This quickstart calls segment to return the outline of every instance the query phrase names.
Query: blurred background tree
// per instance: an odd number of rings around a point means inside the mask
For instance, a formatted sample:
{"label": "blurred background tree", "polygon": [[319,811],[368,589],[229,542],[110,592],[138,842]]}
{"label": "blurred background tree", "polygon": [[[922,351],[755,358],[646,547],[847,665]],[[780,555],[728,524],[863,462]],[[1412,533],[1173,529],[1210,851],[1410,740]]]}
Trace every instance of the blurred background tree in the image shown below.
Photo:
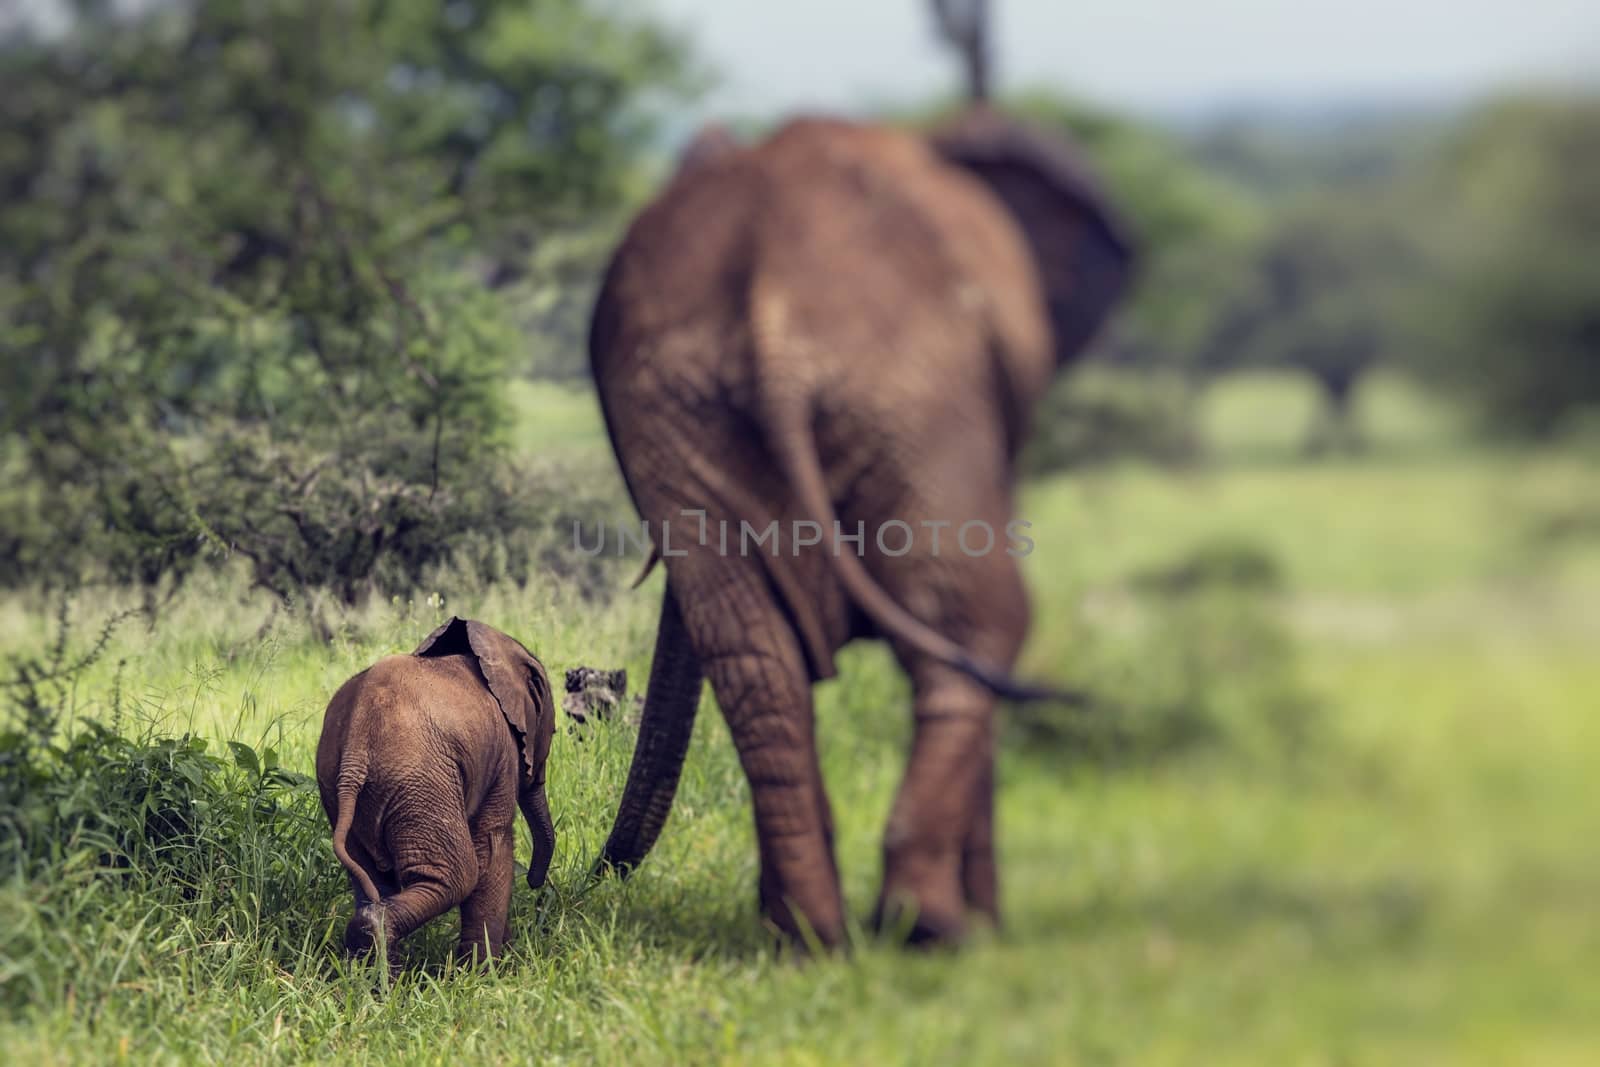
{"label": "blurred background tree", "polygon": [[1492,430],[1519,435],[1548,436],[1578,417],[1600,411],[1600,97],[1523,97],[1494,102],[1471,115],[1432,165],[1425,181],[1429,198],[1440,206],[1427,225],[1436,283],[1420,313],[1423,339],[1416,362],[1436,381],[1472,399]]}
{"label": "blurred background tree", "polygon": [[[1600,408],[1600,258],[1600,101],[1593,96],[1550,94],[1497,101],[1468,114],[1362,115],[1331,122],[1237,118],[1197,130],[1165,129],[1039,91],[1009,99],[1005,106],[1077,140],[1128,219],[1142,254],[1136,292],[1083,370],[1059,380],[1047,401],[1029,464],[1038,472],[1133,456],[1163,462],[1194,462],[1203,446],[1192,425],[1201,391],[1213,378],[1244,369],[1281,369],[1303,378],[1317,393],[1320,409],[1303,442],[1308,453],[1360,446],[1359,389],[1372,369],[1388,367],[1472,400],[1493,434],[1520,436],[1548,434]],[[1133,376],[1103,373],[1096,367],[1126,368]]]}
{"label": "blurred background tree", "polygon": [[1401,321],[1417,280],[1417,256],[1395,205],[1386,199],[1332,192],[1298,199],[1274,212],[1273,222],[1249,258],[1246,280],[1222,306],[1199,358],[1213,372],[1253,367],[1288,367],[1308,377],[1320,393],[1321,409],[1305,443],[1308,453],[1362,445],[1352,411],[1357,388],[1365,374],[1403,345]]}

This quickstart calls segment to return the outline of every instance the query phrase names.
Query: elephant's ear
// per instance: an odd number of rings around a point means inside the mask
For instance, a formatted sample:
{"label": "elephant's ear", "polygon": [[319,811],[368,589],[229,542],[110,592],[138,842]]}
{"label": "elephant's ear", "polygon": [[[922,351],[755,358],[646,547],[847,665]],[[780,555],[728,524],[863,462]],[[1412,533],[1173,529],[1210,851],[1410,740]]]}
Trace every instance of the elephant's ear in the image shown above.
{"label": "elephant's ear", "polygon": [[447,622],[431,632],[411,654],[420,657],[433,657],[457,654],[471,654],[471,649],[466,634],[467,621],[453,615]]}
{"label": "elephant's ear", "polygon": [[542,751],[553,728],[554,701],[544,666],[519,641],[481,622],[452,617],[447,623],[429,635],[412,654],[420,656],[470,655],[476,662],[480,672],[517,740],[525,777],[534,779],[547,752]]}
{"label": "elephant's ear", "polygon": [[931,142],[938,155],[978,177],[1005,204],[1025,235],[1043,280],[1053,326],[1058,362],[1066,363],[1079,354],[1097,332],[1128,286],[1136,256],[1129,233],[1072,145],[1056,137],[1028,127],[985,108],[973,108],[932,135]]}

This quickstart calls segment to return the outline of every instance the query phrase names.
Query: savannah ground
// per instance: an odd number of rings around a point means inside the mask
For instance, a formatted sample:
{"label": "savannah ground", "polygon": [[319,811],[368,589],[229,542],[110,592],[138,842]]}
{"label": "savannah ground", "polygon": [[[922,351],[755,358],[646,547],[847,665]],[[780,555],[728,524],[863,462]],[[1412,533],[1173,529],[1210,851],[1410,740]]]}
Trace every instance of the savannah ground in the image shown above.
{"label": "savannah ground", "polygon": [[[558,739],[549,770],[560,843],[547,890],[537,899],[518,882],[510,954],[487,974],[447,966],[453,916],[408,944],[412,966],[390,985],[371,967],[339,963],[333,950],[350,905],[323,826],[295,835],[301,854],[243,824],[211,880],[184,899],[129,891],[96,871],[95,848],[64,841],[47,880],[0,871],[0,1062],[163,1061],[976,1063],[1592,1063],[1600,1053],[1600,811],[1593,791],[1600,750],[1600,471],[1581,446],[1504,452],[1468,443],[1448,416],[1399,383],[1379,381],[1361,397],[1368,453],[1307,464],[1295,454],[1311,398],[1293,381],[1257,377],[1224,384],[1205,401],[1210,464],[1177,473],[1131,465],[1037,481],[1022,498],[1038,547],[1026,563],[1036,611],[1025,674],[1056,675],[1086,640],[1114,642],[1129,624],[1132,579],[1217,539],[1247,538],[1280,564],[1285,582],[1268,609],[1288,634],[1292,674],[1314,713],[1314,729],[1292,749],[1239,742],[1196,746],[1162,758],[1087,758],[1048,744],[1013,741],[1002,754],[998,802],[1005,928],[955,954],[904,952],[863,938],[851,956],[799,964],[771,950],[755,919],[756,855],[744,781],[708,692],[672,819],[651,858],[627,883],[587,881],[626,774],[633,733],[623,724]],[[74,687],[74,716],[104,719],[115,697],[124,729],[237,741],[308,773],[323,706],[338,683],[382,654],[409,649],[445,615],[477,616],[522,638],[552,668],[626,666],[638,689],[647,673],[660,578],[597,606],[558,583],[481,590],[429,589],[352,613],[325,644],[230,577],[197,578],[147,627],[130,620]],[[819,731],[849,903],[858,918],[870,909],[878,875],[878,843],[908,738],[907,689],[883,649],[863,645],[843,656],[840,677],[817,688]],[[604,441],[586,395],[530,385],[520,395],[519,447],[531,454],[604,457]],[[37,594],[0,602],[0,646],[9,661],[40,653],[51,641],[53,606]],[[75,598],[71,642],[82,647],[130,594],[97,590]],[[1137,683],[1140,663],[1110,657],[1105,670]]]}

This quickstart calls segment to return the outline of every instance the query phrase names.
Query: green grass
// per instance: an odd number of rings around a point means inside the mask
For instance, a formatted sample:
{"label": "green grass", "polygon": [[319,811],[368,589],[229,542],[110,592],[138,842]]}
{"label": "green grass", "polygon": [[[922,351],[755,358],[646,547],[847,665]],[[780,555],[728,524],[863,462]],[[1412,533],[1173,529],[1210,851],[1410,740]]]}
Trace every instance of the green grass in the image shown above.
{"label": "green grass", "polygon": [[510,440],[517,451],[527,455],[560,455],[578,451],[609,451],[597,397],[587,385],[527,381],[510,382],[508,399],[516,416]]}
{"label": "green grass", "polygon": [[[1311,465],[1258,461],[1266,447],[1228,445],[1219,464],[1181,476],[1135,468],[1037,483],[1023,497],[1039,548],[1027,562],[1037,615],[1026,663],[1041,675],[1072,654],[1069,619],[1098,618],[1129,576],[1216,537],[1250,537],[1280,559],[1290,590],[1279,607],[1296,637],[1303,677],[1324,707],[1328,730],[1312,750],[1276,763],[1213,750],[1172,761],[1111,767],[1015,748],[1002,758],[999,804],[1006,927],[955,955],[915,955],[866,942],[850,957],[795,964],[764,944],[754,914],[755,853],[744,783],[720,719],[706,699],[674,816],[652,859],[627,883],[586,884],[585,871],[606,833],[632,744],[625,727],[558,742],[549,767],[560,841],[550,890],[538,900],[519,886],[513,909],[514,951],[493,974],[448,970],[449,920],[422,935],[409,950],[419,965],[382,991],[372,971],[338,968],[323,940],[270,951],[260,931],[280,920],[234,900],[229,928],[199,928],[171,910],[108,892],[76,868],[49,884],[0,881],[0,983],[31,991],[0,1019],[0,1061],[38,1063],[117,1059],[447,1061],[886,1063],[1592,1063],[1600,1053],[1599,813],[1592,784],[1600,762],[1600,544],[1535,542],[1540,520],[1600,491],[1600,474],[1571,454],[1489,454],[1410,427],[1360,457]],[[308,771],[323,704],[338,682],[382,653],[409,648],[443,615],[474,614],[523,637],[554,671],[579,663],[647,671],[658,579],[601,607],[552,588],[496,589],[471,600],[449,588],[420,590],[412,603],[370,605],[330,645],[317,644],[228,579],[207,579],[179,597],[154,631],[128,623],[80,688],[81,716],[101,716],[118,658],[134,711],[214,737],[281,735],[284,763]],[[881,648],[859,647],[818,692],[819,727],[850,906],[864,916],[876,887],[878,844],[908,735],[904,685]],[[543,386],[526,398],[539,419],[518,432],[528,451],[584,450],[602,442],[592,408],[572,409]],[[1208,401],[1234,428],[1270,425],[1282,382],[1246,380]],[[0,604],[0,648],[27,653],[48,642],[45,604],[21,596]],[[305,928],[333,936],[349,902],[310,898]],[[120,602],[115,592],[80,604],[80,639]],[[1416,398],[1383,384],[1363,402],[1402,413]],[[52,934],[34,925],[66,915]]]}

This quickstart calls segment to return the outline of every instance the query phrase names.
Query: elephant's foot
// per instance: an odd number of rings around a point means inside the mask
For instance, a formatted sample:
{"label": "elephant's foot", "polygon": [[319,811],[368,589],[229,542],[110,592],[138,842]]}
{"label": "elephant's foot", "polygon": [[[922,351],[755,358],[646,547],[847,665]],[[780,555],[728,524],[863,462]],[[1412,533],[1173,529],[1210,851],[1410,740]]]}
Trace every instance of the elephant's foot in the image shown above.
{"label": "elephant's foot", "polygon": [[904,938],[907,944],[929,947],[960,944],[967,932],[967,901],[961,875],[960,857],[948,849],[932,849],[911,844],[885,848],[885,878],[873,919],[874,928],[882,933]]}
{"label": "elephant's foot", "polygon": [[347,924],[344,936],[344,949],[348,956],[362,956],[368,954],[380,943],[384,941],[387,927],[387,910],[382,903],[360,906]]}
{"label": "elephant's foot", "polygon": [[880,904],[874,914],[872,927],[881,935],[895,938],[912,947],[923,948],[959,947],[966,939],[967,927],[964,915],[952,913],[937,914],[921,909],[915,903],[903,901],[893,904]]}
{"label": "elephant's foot", "polygon": [[783,836],[764,843],[761,849],[761,876],[759,884],[759,904],[764,925],[787,943],[803,950],[833,950],[847,944],[844,901],[832,850],[832,819],[819,788],[819,826],[816,831]]}
{"label": "elephant's foot", "polygon": [[808,909],[800,906],[794,897],[771,892],[764,885],[759,902],[763,925],[782,942],[802,951],[832,951],[844,947],[847,942],[842,903],[837,897],[825,902],[818,902]]}
{"label": "elephant's foot", "polygon": [[496,943],[478,938],[460,941],[453,952],[458,965],[469,968],[484,966],[490,961],[500,958],[504,954],[505,942]]}

